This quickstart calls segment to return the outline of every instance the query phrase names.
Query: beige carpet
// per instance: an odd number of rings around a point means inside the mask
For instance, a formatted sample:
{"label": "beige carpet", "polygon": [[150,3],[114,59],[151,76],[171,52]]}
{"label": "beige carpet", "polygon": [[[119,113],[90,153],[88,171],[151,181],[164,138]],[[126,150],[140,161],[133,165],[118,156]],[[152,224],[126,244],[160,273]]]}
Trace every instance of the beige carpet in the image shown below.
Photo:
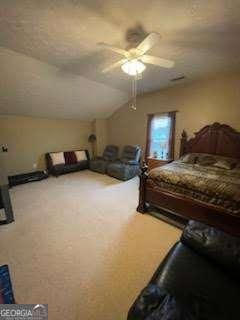
{"label": "beige carpet", "polygon": [[152,274],[169,249],[178,238],[180,234],[179,230],[151,216],[136,213],[138,190],[138,178],[125,182],[121,182],[106,176],[88,171],[84,171],[16,187],[11,190],[11,195],[15,213],[15,223],[0,227],[0,264],[6,263],[10,265],[17,303],[49,303],[49,319],[88,320],[122,320],[126,319],[128,309],[136,296],[150,278]]}

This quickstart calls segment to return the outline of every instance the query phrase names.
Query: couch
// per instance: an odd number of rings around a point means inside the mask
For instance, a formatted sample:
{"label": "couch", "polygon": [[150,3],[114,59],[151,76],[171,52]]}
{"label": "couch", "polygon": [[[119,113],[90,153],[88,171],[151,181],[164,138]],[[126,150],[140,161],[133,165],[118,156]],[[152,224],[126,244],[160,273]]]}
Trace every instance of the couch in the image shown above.
{"label": "couch", "polygon": [[90,160],[90,164],[89,165],[91,170],[100,173],[105,174],[107,171],[108,166],[111,162],[115,161],[118,157],[119,148],[117,146],[113,145],[107,145],[104,150],[102,157],[98,157],[94,159]]}
{"label": "couch", "polygon": [[174,245],[164,260],[157,269],[147,286],[142,291],[130,309],[128,315],[128,320],[196,320],[234,320],[239,319],[240,277],[240,238],[234,237],[212,227],[210,227],[198,222],[190,221],[183,232],[180,241]]}
{"label": "couch", "polygon": [[121,180],[125,181],[130,179],[140,174],[141,147],[134,145],[128,145],[123,148],[123,150],[120,159],[108,165],[107,172],[108,175],[118,179]]}
{"label": "couch", "polygon": [[53,175],[55,176],[59,176],[59,175],[86,169],[90,168],[89,167],[89,154],[88,150],[77,150],[73,151],[55,152],[46,153],[45,157],[46,159],[46,165],[48,173]]}

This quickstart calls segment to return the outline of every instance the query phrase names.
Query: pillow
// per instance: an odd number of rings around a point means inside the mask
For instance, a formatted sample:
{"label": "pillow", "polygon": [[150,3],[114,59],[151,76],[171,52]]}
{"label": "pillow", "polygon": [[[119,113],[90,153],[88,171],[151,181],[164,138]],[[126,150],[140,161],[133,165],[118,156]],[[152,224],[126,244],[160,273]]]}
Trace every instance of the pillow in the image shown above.
{"label": "pillow", "polygon": [[226,157],[222,156],[216,156],[216,164],[215,166],[220,168],[227,169],[232,169],[237,168],[238,163],[239,165],[239,160],[235,158]]}
{"label": "pillow", "polygon": [[221,160],[217,160],[217,162],[213,164],[213,166],[218,168],[230,170],[231,169],[234,167],[234,163],[232,163],[226,160],[227,159],[223,159]]}
{"label": "pillow", "polygon": [[232,158],[218,155],[204,154],[198,154],[197,161],[198,164],[205,166],[212,166],[220,168],[229,170],[235,168],[240,160]]}
{"label": "pillow", "polygon": [[188,154],[181,157],[180,160],[181,162],[185,163],[194,164],[196,162],[197,158],[197,154],[193,153],[192,154]]}
{"label": "pillow", "polygon": [[62,152],[57,152],[53,153],[50,153],[51,158],[52,160],[53,166],[61,164],[65,164],[65,162],[64,153]]}
{"label": "pillow", "polygon": [[69,165],[74,164],[75,164],[77,163],[77,159],[76,155],[74,151],[70,151],[68,152],[64,152],[65,163]]}
{"label": "pillow", "polygon": [[216,163],[216,159],[214,155],[202,154],[197,157],[197,162],[199,165],[206,166],[210,166]]}
{"label": "pillow", "polygon": [[76,157],[78,162],[85,160],[87,160],[87,158],[85,150],[81,150],[83,151],[75,151]]}

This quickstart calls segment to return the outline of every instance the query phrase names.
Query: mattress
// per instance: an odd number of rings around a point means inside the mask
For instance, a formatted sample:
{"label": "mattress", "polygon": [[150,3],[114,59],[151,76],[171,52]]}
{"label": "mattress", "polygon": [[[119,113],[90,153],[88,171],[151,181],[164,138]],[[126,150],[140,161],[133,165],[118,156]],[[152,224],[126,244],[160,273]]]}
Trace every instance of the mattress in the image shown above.
{"label": "mattress", "polygon": [[149,173],[149,177],[147,183],[151,188],[156,189],[160,188],[165,190],[187,196],[193,199],[200,200],[204,202],[222,207],[231,214],[240,216],[240,167],[237,167],[230,170],[211,166],[204,166],[197,163],[185,163],[179,160],[158,168],[153,169]]}

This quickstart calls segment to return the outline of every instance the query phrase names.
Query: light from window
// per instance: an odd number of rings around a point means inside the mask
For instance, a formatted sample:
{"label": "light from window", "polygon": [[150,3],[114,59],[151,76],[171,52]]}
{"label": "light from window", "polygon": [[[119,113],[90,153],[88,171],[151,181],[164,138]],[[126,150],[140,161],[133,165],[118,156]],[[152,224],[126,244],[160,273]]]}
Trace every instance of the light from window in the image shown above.
{"label": "light from window", "polygon": [[172,136],[173,132],[172,128],[174,124],[175,118],[171,112],[166,114],[160,114],[152,115],[150,123],[149,133],[148,142],[149,140],[148,153],[148,157],[153,158],[165,160],[169,160],[172,156],[173,150],[172,142],[174,138]]}

